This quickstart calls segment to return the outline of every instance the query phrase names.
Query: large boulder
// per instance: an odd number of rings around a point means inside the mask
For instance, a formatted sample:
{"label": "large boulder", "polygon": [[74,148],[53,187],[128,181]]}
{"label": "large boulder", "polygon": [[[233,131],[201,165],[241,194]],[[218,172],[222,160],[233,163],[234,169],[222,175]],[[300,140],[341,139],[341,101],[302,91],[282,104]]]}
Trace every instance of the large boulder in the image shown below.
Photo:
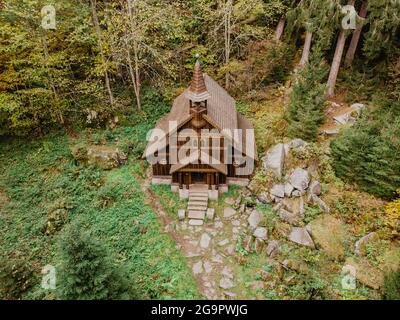
{"label": "large boulder", "polygon": [[300,216],[293,213],[282,208],[281,208],[279,212],[280,219],[283,221],[288,223],[292,225],[297,225],[301,222],[301,218]]}
{"label": "large boulder", "polygon": [[268,242],[268,245],[266,250],[267,256],[271,257],[275,256],[278,252],[279,246],[279,242],[276,240],[272,240]]}
{"label": "large boulder", "polygon": [[350,266],[354,271],[354,275],[357,280],[364,285],[373,289],[377,290],[382,287],[384,280],[384,273],[379,269],[371,265],[367,259],[363,258],[355,259],[350,257],[345,260],[345,266]]}
{"label": "large boulder", "polygon": [[273,196],[281,198],[284,198],[285,194],[285,186],[282,184],[277,184],[273,186],[270,191],[270,194]]}
{"label": "large boulder", "polygon": [[248,222],[251,228],[254,229],[256,228],[261,221],[262,217],[261,213],[256,210],[253,210],[249,216],[248,218]]}
{"label": "large boulder", "polygon": [[253,235],[254,237],[262,240],[266,240],[267,239],[267,235],[268,233],[266,228],[262,227],[258,227],[254,230]]}
{"label": "large boulder", "polygon": [[315,248],[314,242],[313,241],[310,235],[306,229],[307,228],[293,227],[292,228],[289,236],[289,240],[298,244],[306,246],[313,248]]}
{"label": "large boulder", "polygon": [[328,205],[320,198],[316,195],[315,194],[311,194],[311,201],[316,204],[317,204],[320,209],[325,213],[329,213],[330,211],[330,209]]}
{"label": "large boulder", "polygon": [[290,183],[286,183],[284,186],[284,190],[285,196],[289,197],[291,196],[294,189],[294,188]]}
{"label": "large boulder", "polygon": [[308,171],[301,168],[296,168],[292,173],[289,178],[289,181],[292,186],[297,189],[302,191],[306,189],[308,189],[307,188],[309,184],[309,175]]}
{"label": "large boulder", "polygon": [[354,253],[358,255],[365,255],[366,253],[366,246],[371,243],[377,240],[378,238],[376,232],[372,232],[368,234],[359,239],[355,244],[355,248]]}
{"label": "large boulder", "polygon": [[344,256],[344,243],[346,239],[346,232],[344,224],[339,220],[327,214],[323,214],[312,221],[306,227],[313,239],[318,248],[320,248],[330,257],[334,259],[341,258]]}
{"label": "large boulder", "polygon": [[276,145],[269,149],[266,155],[263,160],[263,165],[266,170],[271,170],[279,179],[282,175],[283,168],[284,164],[285,156],[285,151],[284,144],[281,143]]}
{"label": "large boulder", "polygon": [[87,147],[87,153],[86,151],[87,159],[88,163],[98,166],[102,169],[107,170],[117,167],[127,162],[127,156],[121,151],[117,147],[98,145],[94,145],[96,146],[91,146]]}
{"label": "large boulder", "polygon": [[309,193],[312,194],[317,195],[317,196],[321,195],[322,191],[322,189],[321,185],[319,181],[313,180],[315,181],[312,181],[309,187]]}
{"label": "large boulder", "polygon": [[285,259],[282,263],[283,267],[287,269],[290,269],[297,272],[298,273],[304,274],[308,274],[310,270],[305,262],[297,259]]}
{"label": "large boulder", "polygon": [[295,139],[294,139],[289,142],[289,146],[291,149],[295,149],[300,148],[307,146],[307,142],[301,139],[297,138]]}

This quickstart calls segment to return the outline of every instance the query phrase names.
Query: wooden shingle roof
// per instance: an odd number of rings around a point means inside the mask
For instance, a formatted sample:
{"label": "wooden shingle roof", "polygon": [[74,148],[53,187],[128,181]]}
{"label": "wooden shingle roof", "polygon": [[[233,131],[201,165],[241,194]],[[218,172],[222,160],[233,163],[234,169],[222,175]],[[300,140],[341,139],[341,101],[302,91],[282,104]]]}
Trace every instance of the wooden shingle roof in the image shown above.
{"label": "wooden shingle roof", "polygon": [[201,102],[206,100],[210,98],[210,94],[207,90],[207,86],[206,86],[200,64],[198,60],[197,61],[194,70],[191,84],[187,91],[185,93],[186,98],[194,102]]}
{"label": "wooden shingle roof", "polygon": [[[216,81],[206,74],[199,73],[200,69],[198,65],[194,72],[194,77],[191,86],[174,100],[170,113],[158,121],[155,127],[162,130],[165,133],[164,140],[177,129],[193,118],[190,114],[190,98],[199,97],[202,95],[207,95],[207,114],[203,115],[204,119],[221,131],[225,129],[233,130],[236,129],[252,129],[251,123],[236,111],[236,103],[226,90],[219,85]],[[144,153],[144,157],[153,153],[155,145],[160,143],[161,138],[154,142],[149,142]],[[170,121],[176,121],[177,127],[172,130],[169,126]]]}

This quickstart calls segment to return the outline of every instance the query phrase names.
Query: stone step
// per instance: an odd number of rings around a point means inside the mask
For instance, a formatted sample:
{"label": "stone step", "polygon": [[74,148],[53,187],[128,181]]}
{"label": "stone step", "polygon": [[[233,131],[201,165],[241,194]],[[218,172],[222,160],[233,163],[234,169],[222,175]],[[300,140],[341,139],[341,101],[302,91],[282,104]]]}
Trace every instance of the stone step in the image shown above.
{"label": "stone step", "polygon": [[204,213],[207,209],[207,206],[205,205],[206,206],[201,206],[195,205],[197,206],[188,206],[188,211],[204,211]]}
{"label": "stone step", "polygon": [[204,201],[203,201],[189,201],[188,203],[188,207],[191,206],[206,206],[207,208],[208,202]]}
{"label": "stone step", "polygon": [[208,186],[206,185],[193,185],[189,187],[189,190],[198,191],[206,191],[208,190]]}
{"label": "stone step", "polygon": [[205,216],[205,211],[189,210],[188,214],[188,218],[191,219],[198,219],[203,220]]}
{"label": "stone step", "polygon": [[189,202],[190,200],[201,201],[208,201],[208,196],[189,196]]}
{"label": "stone step", "polygon": [[188,206],[193,205],[199,205],[201,206],[206,205],[206,206],[208,205],[208,201],[193,200],[189,199]]}
{"label": "stone step", "polygon": [[199,194],[195,193],[197,194],[189,194],[188,197],[190,198],[194,197],[197,198],[201,198],[208,199],[208,195],[206,194]]}
{"label": "stone step", "polygon": [[192,195],[208,197],[208,192],[194,191],[190,191],[189,189],[189,196]]}
{"label": "stone step", "polygon": [[202,224],[204,223],[203,220],[194,219],[190,219],[189,221],[189,225],[196,226],[204,225]]}
{"label": "stone step", "polygon": [[197,196],[189,195],[189,200],[192,199],[207,200],[208,200],[208,197],[204,196]]}

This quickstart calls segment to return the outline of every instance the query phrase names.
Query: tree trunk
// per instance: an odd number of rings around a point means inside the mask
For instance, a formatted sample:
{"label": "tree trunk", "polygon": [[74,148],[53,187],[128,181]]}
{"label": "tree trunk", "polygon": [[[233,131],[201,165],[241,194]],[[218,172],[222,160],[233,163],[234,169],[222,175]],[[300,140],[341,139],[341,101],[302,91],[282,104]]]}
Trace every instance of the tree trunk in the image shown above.
{"label": "tree trunk", "polygon": [[[357,49],[363,26],[364,25],[360,25],[354,32],[345,58],[345,65],[349,67],[352,63],[354,59],[355,53]],[[362,4],[360,9],[359,16],[364,19],[367,15],[368,7],[368,1],[364,0]]]}
{"label": "tree trunk", "polygon": [[98,18],[96,7],[96,0],[90,0],[92,14],[93,22],[95,29],[97,37],[98,37],[100,54],[104,68],[104,72],[105,82],[109,97],[110,101],[110,103],[113,107],[114,101],[114,99],[113,94],[111,88],[109,77],[106,65],[106,61],[101,41],[101,31]]}
{"label": "tree trunk", "polygon": [[284,29],[286,21],[284,17],[281,17],[276,28],[275,37],[276,40],[280,40],[282,36]]}
{"label": "tree trunk", "polygon": [[[141,97],[140,99],[141,93],[140,73],[139,62],[139,55],[138,53],[139,49],[138,44],[136,39],[134,39],[133,49],[134,53],[134,71],[133,69],[129,46],[127,46],[128,56],[128,62],[131,78],[135,93],[137,106],[140,111],[141,109]],[[128,11],[131,30],[131,37],[134,38],[134,24],[132,16],[132,7],[131,0],[127,0],[128,7]]]}
{"label": "tree trunk", "polygon": [[[328,87],[328,92],[327,92],[329,97],[333,97],[335,93],[335,89],[337,78],[339,71],[345,45],[347,36],[344,30],[343,29],[340,33],[338,38],[334,56],[331,67],[330,71],[327,85]],[[354,5],[354,0],[350,0],[348,4],[350,5]]]}
{"label": "tree trunk", "polygon": [[40,36],[44,55],[45,61],[45,67],[49,77],[49,84],[54,96],[55,103],[57,104],[57,111],[60,123],[64,125],[64,118],[62,113],[60,109],[58,108],[60,107],[59,98],[57,91],[57,90],[54,84],[54,80],[48,67],[49,56],[47,42],[46,38],[43,34],[42,31]]}
{"label": "tree trunk", "polygon": [[307,31],[306,34],[304,46],[302,56],[299,64],[301,68],[302,67],[309,61],[309,57],[311,45],[312,37],[313,36],[312,32]]}
{"label": "tree trunk", "polygon": [[[230,55],[231,43],[230,45],[231,37],[231,24],[232,4],[233,0],[227,0],[227,5],[225,15],[225,64],[227,65],[230,61]],[[229,89],[230,85],[230,76],[229,72],[226,72],[225,81],[225,85],[226,89]]]}

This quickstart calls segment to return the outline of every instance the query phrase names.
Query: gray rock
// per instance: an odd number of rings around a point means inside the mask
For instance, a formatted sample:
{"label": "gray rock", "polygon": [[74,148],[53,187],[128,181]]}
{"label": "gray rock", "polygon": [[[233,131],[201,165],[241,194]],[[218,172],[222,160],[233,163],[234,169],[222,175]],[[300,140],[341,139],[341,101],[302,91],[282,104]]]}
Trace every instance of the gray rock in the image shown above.
{"label": "gray rock", "polygon": [[280,209],[279,213],[280,217],[281,220],[290,224],[294,225],[299,223],[301,219],[298,215],[295,214],[284,209]]}
{"label": "gray rock", "polygon": [[325,213],[329,213],[330,211],[330,209],[328,205],[321,199],[317,196],[316,195],[312,195],[311,198],[314,203],[317,204],[320,209]]}
{"label": "gray rock", "polygon": [[348,123],[350,119],[351,113],[352,112],[347,112],[349,113],[346,113],[333,117],[333,121],[334,120],[336,124],[340,125],[344,125]]}
{"label": "gray rock", "polygon": [[361,110],[365,109],[366,106],[364,104],[360,103],[355,103],[353,104],[352,104],[350,108],[352,109],[352,111],[360,112]]}
{"label": "gray rock", "polygon": [[237,227],[241,225],[240,221],[238,220],[232,220],[231,223],[232,225]]}
{"label": "gray rock", "polygon": [[219,242],[218,243],[219,246],[224,246],[229,243],[229,240],[227,239],[225,239]]}
{"label": "gray rock", "polygon": [[203,262],[201,261],[196,262],[193,266],[192,269],[192,270],[195,275],[199,274],[203,272]]}
{"label": "gray rock", "polygon": [[309,187],[309,193],[314,194],[318,196],[321,194],[322,190],[322,189],[321,185],[319,181],[313,180],[315,181],[312,181]]}
{"label": "gray rock", "polygon": [[208,220],[213,220],[215,215],[215,209],[213,208],[207,208],[206,215]]}
{"label": "gray rock", "polygon": [[127,156],[121,151],[117,147],[103,146],[99,146],[91,146],[87,148],[87,156],[88,162],[97,166],[103,169],[108,170],[119,166],[127,162]]}
{"label": "gray rock", "polygon": [[223,292],[224,296],[225,296],[231,299],[235,298],[237,295],[235,293],[227,291],[225,291]]}
{"label": "gray rock", "polygon": [[339,129],[327,129],[326,131],[325,129],[322,133],[326,135],[335,135],[339,134]]}
{"label": "gray rock", "polygon": [[233,281],[228,278],[222,278],[219,283],[219,286],[224,289],[228,289],[233,287],[234,285]]}
{"label": "gray rock", "polygon": [[239,195],[236,199],[234,203],[234,206],[239,207],[242,201],[242,197]]}
{"label": "gray rock", "polygon": [[234,277],[232,270],[232,269],[226,266],[225,266],[222,271],[221,274],[225,276],[230,279],[233,279]]}
{"label": "gray rock", "polygon": [[268,194],[264,193],[263,193],[259,195],[258,194],[257,199],[258,201],[264,204],[270,204],[272,201],[269,196]]}
{"label": "gray rock", "polygon": [[354,253],[358,255],[363,255],[365,254],[366,246],[367,244],[377,240],[378,236],[377,236],[376,232],[372,232],[368,234],[359,239],[355,244],[355,248]]}
{"label": "gray rock", "polygon": [[289,199],[285,198],[286,199],[283,199],[281,203],[283,206],[283,208],[289,211],[293,212],[293,199]]}
{"label": "gray rock", "polygon": [[224,249],[224,253],[227,255],[232,255],[235,251],[236,248],[234,244],[232,244],[228,246]]}
{"label": "gray rock", "polygon": [[272,240],[268,242],[268,245],[266,249],[266,252],[269,257],[272,257],[276,255],[278,251],[279,246],[279,242],[276,240]]}
{"label": "gray rock", "polygon": [[281,143],[276,145],[269,149],[263,161],[263,165],[266,170],[271,170],[276,176],[280,178],[282,176],[282,172],[284,164],[285,154],[285,150],[284,145]]}
{"label": "gray rock", "polygon": [[230,207],[226,207],[224,208],[223,217],[226,218],[230,218],[236,214],[236,210]]}
{"label": "gray rock", "polygon": [[184,220],[185,218],[185,209],[179,209],[178,212],[178,219],[180,220]]}
{"label": "gray rock", "polygon": [[290,183],[286,183],[284,186],[284,192],[285,196],[289,197],[291,196],[294,189],[294,188]]}
{"label": "gray rock", "polygon": [[310,235],[306,229],[307,228],[293,227],[292,228],[289,236],[289,240],[298,244],[306,246],[313,248],[315,248],[315,245]]}
{"label": "gray rock", "polygon": [[244,249],[249,252],[251,252],[252,251],[253,237],[249,235],[244,239],[243,245]]}
{"label": "gray rock", "polygon": [[251,213],[247,220],[251,228],[256,228],[260,222],[262,218],[262,216],[258,211],[254,209]]}
{"label": "gray rock", "polygon": [[305,211],[304,202],[303,197],[300,197],[299,204],[299,212],[297,212],[301,215],[300,216],[304,217]]}
{"label": "gray rock", "polygon": [[303,196],[306,192],[305,190],[295,190],[292,192],[292,196],[295,197],[299,197]]}
{"label": "gray rock", "polygon": [[283,204],[279,202],[279,203],[276,204],[272,209],[272,210],[277,212],[278,211],[283,207]]}
{"label": "gray rock", "polygon": [[189,221],[189,225],[192,226],[199,226],[203,225],[203,220],[191,219]]}
{"label": "gray rock", "polygon": [[282,184],[275,184],[271,189],[270,191],[271,195],[275,196],[276,197],[284,198],[285,194],[285,186]]}
{"label": "gray rock", "polygon": [[266,240],[267,239],[267,235],[268,233],[266,228],[262,227],[257,227],[253,233],[253,236],[262,240]]}
{"label": "gray rock", "polygon": [[300,168],[296,168],[292,173],[289,178],[289,181],[292,186],[297,189],[301,191],[307,189],[309,182],[309,175],[308,171]]}
{"label": "gray rock", "polygon": [[224,225],[222,221],[216,221],[215,224],[214,223],[216,229],[220,229],[223,228],[223,224]]}
{"label": "gray rock", "polygon": [[230,205],[234,205],[235,204],[235,200],[232,198],[226,198],[224,202],[225,204]]}
{"label": "gray rock", "polygon": [[219,264],[222,264],[223,263],[223,259],[221,255],[217,254],[216,255],[212,257],[212,262]]}
{"label": "gray rock", "polygon": [[297,138],[298,139],[294,139],[289,142],[289,145],[291,149],[295,149],[303,147],[307,145],[307,142],[301,139]]}
{"label": "gray rock", "polygon": [[286,143],[282,146],[284,146],[285,158],[289,155],[290,147],[291,146],[287,143]]}
{"label": "gray rock", "polygon": [[205,261],[203,264],[204,269],[206,273],[210,273],[213,269],[212,265],[209,261]]}
{"label": "gray rock", "polygon": [[203,233],[200,239],[200,247],[204,248],[202,249],[206,249],[208,248],[210,244],[211,238],[207,233]]}

